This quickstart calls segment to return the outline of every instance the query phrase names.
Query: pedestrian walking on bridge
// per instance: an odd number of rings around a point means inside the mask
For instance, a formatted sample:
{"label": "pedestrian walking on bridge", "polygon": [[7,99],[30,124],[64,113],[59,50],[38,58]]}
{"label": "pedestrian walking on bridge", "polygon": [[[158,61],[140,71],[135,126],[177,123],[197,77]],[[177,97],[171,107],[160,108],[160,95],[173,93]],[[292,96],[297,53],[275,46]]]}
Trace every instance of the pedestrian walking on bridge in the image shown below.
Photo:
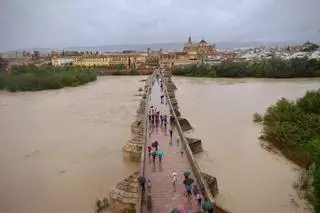
{"label": "pedestrian walking on bridge", "polygon": [[159,163],[161,163],[164,155],[163,151],[158,151],[157,154],[159,158]]}
{"label": "pedestrian walking on bridge", "polygon": [[158,147],[159,145],[158,141],[155,141],[150,145],[155,148],[155,151],[158,151]]}
{"label": "pedestrian walking on bridge", "polygon": [[172,131],[171,127],[169,131],[171,140],[172,140],[173,130]]}
{"label": "pedestrian walking on bridge", "polygon": [[192,184],[187,184],[186,187],[188,197],[191,197],[192,195]]}
{"label": "pedestrian walking on bridge", "polygon": [[172,173],[173,181],[173,186],[175,187],[177,180],[177,173],[175,172]]}
{"label": "pedestrian walking on bridge", "polygon": [[202,199],[200,193],[198,193],[196,194],[196,198],[198,205],[199,209],[201,209],[201,205]]}
{"label": "pedestrian walking on bridge", "polygon": [[150,157],[152,149],[152,147],[150,145],[147,147],[148,151],[148,156]]}
{"label": "pedestrian walking on bridge", "polygon": [[156,157],[157,153],[154,151],[150,154],[152,155],[153,163],[154,165]]}
{"label": "pedestrian walking on bridge", "polygon": [[151,181],[149,179],[147,183],[148,192],[151,193]]}

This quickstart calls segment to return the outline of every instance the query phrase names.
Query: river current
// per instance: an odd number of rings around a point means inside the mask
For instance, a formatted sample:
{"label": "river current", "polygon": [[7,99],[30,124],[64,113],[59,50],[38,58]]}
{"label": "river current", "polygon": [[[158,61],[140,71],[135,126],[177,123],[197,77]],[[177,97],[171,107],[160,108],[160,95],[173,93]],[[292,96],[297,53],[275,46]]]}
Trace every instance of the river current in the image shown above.
{"label": "river current", "polygon": [[204,152],[195,156],[201,168],[217,178],[220,192],[217,202],[221,203],[232,212],[239,213],[264,213],[275,212],[280,213],[309,212],[303,200],[299,199],[296,191],[292,186],[299,174],[299,168],[281,156],[269,152],[262,148],[258,139],[261,131],[261,126],[252,122],[254,111],[263,114],[270,105],[275,104],[278,99],[282,97],[292,100],[303,96],[307,90],[320,89],[320,79],[298,79],[282,80],[260,79],[218,79],[177,77],[173,79],[178,88],[176,95],[182,116],[188,119],[194,129],[189,135],[198,138],[202,139]]}
{"label": "river current", "polygon": [[[131,138],[130,125],[134,120],[137,108],[141,97],[136,96],[138,88],[143,86],[143,76],[106,76],[84,86],[50,91],[9,93],[0,91],[0,213],[84,213],[93,212],[96,199],[105,196],[116,183],[138,169],[138,164],[125,162],[122,153],[122,147]],[[304,202],[299,199],[292,185],[296,178],[299,169],[282,157],[271,153],[261,148],[258,138],[261,127],[252,122],[252,113],[257,112],[263,113],[269,105],[275,103],[278,98],[282,96],[292,99],[302,96],[306,90],[320,88],[319,79],[273,80],[250,79],[215,79],[178,77],[173,79],[178,88],[176,95],[182,116],[188,119],[195,129],[189,135],[202,139],[204,152],[196,156],[202,169],[218,178],[220,194],[217,200],[234,213],[257,212],[261,213],[274,212],[288,213],[297,212],[308,212],[305,208]]]}

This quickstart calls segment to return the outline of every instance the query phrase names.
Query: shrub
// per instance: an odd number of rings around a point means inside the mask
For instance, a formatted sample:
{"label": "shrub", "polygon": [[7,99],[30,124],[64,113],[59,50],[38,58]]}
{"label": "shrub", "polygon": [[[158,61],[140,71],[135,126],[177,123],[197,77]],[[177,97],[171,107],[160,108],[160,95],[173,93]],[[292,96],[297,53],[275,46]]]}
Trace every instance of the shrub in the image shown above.
{"label": "shrub", "polygon": [[259,123],[263,121],[263,119],[262,115],[261,115],[258,113],[254,113],[253,116],[253,120],[254,122],[258,122]]}

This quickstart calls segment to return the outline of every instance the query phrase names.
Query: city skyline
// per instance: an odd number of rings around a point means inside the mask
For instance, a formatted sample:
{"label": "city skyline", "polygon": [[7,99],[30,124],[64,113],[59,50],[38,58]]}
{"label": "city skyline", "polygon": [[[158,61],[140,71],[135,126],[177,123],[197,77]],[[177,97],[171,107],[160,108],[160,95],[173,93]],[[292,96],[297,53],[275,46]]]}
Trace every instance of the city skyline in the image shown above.
{"label": "city skyline", "polygon": [[223,42],[302,42],[308,40],[319,42],[320,28],[320,17],[317,10],[320,6],[320,2],[316,0],[299,1],[295,0],[283,0],[279,1],[271,0],[234,0],[227,2],[221,0],[211,1],[168,0],[160,1],[146,0],[130,1],[126,0],[112,1],[106,1],[98,0],[90,2],[82,0],[59,0],[52,2],[45,2],[37,0],[24,1],[20,0],[5,0],[0,3],[0,26],[3,30],[0,42],[0,51],[6,51],[31,48],[55,48],[60,49],[68,47],[90,47],[107,45],[140,44],[178,42],[185,42],[189,35],[195,40],[200,40],[203,36],[207,41],[216,43]]}

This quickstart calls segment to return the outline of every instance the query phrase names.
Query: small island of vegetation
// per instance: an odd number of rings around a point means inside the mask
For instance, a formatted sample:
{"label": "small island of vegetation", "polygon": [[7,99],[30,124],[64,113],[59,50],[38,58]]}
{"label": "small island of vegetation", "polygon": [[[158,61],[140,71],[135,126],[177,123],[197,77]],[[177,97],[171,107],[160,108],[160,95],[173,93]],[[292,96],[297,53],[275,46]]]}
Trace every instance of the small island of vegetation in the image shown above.
{"label": "small island of vegetation", "polygon": [[66,66],[62,67],[44,66],[26,65],[21,65],[19,66],[14,66],[8,71],[0,72],[0,89],[7,90],[12,92],[19,91],[35,91],[49,89],[59,89],[65,87],[72,87],[82,85],[97,79],[96,71],[95,73],[91,68],[79,67]]}
{"label": "small island of vegetation", "polygon": [[194,65],[179,67],[172,73],[175,75],[195,77],[220,77],[241,78],[245,77],[264,78],[299,78],[320,77],[320,60],[311,59],[305,58],[296,58],[288,60],[284,60],[277,58],[268,59],[256,62],[243,62],[221,63],[213,65]]}
{"label": "small island of vegetation", "polygon": [[306,191],[305,196],[315,207],[316,212],[320,212],[320,90],[316,91],[309,91],[301,98],[295,101],[290,101],[284,98],[280,99],[275,105],[269,107],[264,115],[260,117],[256,112],[254,115],[254,121],[263,123],[263,133],[261,138],[269,142],[280,150],[284,155],[297,164],[308,169],[306,173],[310,176],[301,184],[301,189]]}

